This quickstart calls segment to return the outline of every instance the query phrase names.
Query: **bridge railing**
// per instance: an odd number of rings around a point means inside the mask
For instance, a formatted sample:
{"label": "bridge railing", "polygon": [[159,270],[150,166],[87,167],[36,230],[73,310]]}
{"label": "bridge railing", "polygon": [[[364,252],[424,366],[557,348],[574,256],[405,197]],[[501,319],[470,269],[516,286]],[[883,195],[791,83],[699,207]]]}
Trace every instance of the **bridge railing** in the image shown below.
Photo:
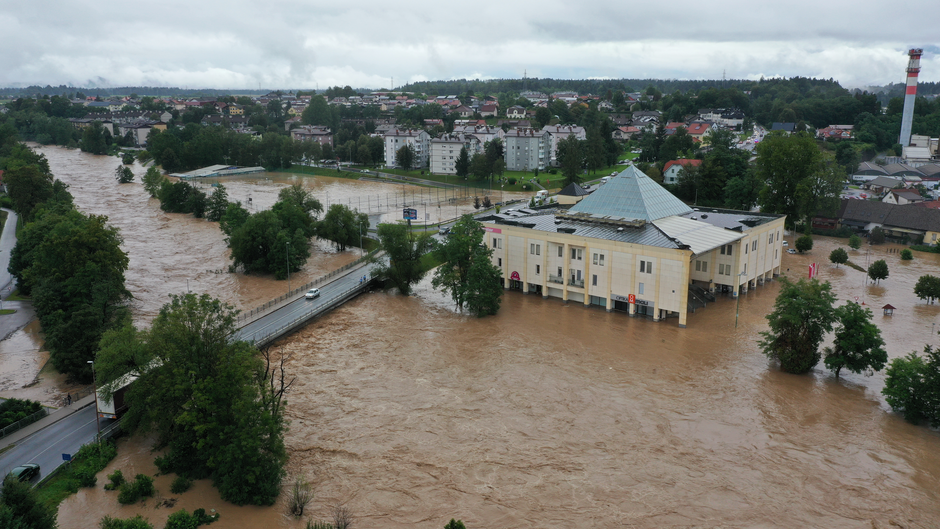
{"label": "bridge railing", "polygon": [[263,314],[285,302],[292,300],[299,295],[316,286],[324,283],[354,267],[359,266],[378,254],[378,250],[372,250],[367,254],[344,266],[314,280],[285,294],[247,311],[240,312],[237,318],[236,326],[240,327],[254,320],[259,315]]}
{"label": "bridge railing", "polygon": [[48,413],[47,409],[44,407],[28,416],[5,427],[0,430],[0,439],[38,421],[46,416]]}
{"label": "bridge railing", "polygon": [[345,299],[358,292],[365,291],[369,286],[371,281],[358,284],[340,293],[333,296],[316,308],[308,311],[287,323],[273,330],[255,333],[248,337],[240,338],[254,345],[261,345],[272,339],[276,338],[296,327],[317,316],[334,308],[337,302]]}

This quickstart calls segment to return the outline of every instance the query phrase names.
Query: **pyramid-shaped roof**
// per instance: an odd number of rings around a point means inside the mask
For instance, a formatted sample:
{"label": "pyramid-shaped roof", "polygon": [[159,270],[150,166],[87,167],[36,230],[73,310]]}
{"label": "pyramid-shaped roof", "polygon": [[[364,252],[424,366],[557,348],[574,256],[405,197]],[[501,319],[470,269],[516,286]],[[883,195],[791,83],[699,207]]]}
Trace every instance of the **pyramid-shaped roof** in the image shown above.
{"label": "pyramid-shaped roof", "polygon": [[571,214],[579,213],[598,218],[607,218],[615,220],[638,221],[648,222],[672,215],[680,215],[690,212],[691,208],[645,174],[634,167],[630,166],[570,209]]}
{"label": "pyramid-shaped roof", "polygon": [[590,192],[581,186],[573,182],[563,188],[558,194],[568,196],[585,196],[590,194]]}

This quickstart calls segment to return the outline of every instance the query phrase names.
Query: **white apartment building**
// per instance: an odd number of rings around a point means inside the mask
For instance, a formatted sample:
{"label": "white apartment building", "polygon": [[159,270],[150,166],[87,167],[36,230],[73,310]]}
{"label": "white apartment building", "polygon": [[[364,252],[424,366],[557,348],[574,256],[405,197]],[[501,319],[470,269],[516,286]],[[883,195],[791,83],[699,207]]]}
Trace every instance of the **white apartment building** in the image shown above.
{"label": "white apartment building", "polygon": [[493,249],[492,261],[501,270],[505,288],[596,306],[646,317],[656,321],[676,317],[681,328],[686,326],[688,313],[705,292],[728,291],[735,296],[780,274],[785,216],[730,210],[709,209],[693,210],[640,171],[630,167],[570,208],[497,214],[482,219],[486,232],[485,243]]}
{"label": "white apartment building", "polygon": [[548,132],[529,128],[518,128],[507,131],[503,139],[504,143],[504,157],[507,169],[511,171],[530,171],[536,169],[542,170],[549,164],[551,137]]}
{"label": "white apartment building", "polygon": [[571,135],[575,135],[578,139],[582,140],[586,139],[586,133],[584,128],[579,126],[563,125],[556,125],[552,126],[545,126],[542,130],[549,133],[551,138],[550,155],[549,163],[554,167],[558,165],[556,156],[558,143]]}
{"label": "white apartment building", "polygon": [[471,135],[461,134],[444,134],[430,140],[430,169],[432,174],[456,174],[456,162],[463,147],[467,147],[469,156],[483,152],[483,147],[479,139]]}
{"label": "white apartment building", "polygon": [[395,159],[397,151],[402,147],[406,145],[412,145],[415,151],[415,159],[413,168],[424,168],[428,167],[428,160],[430,148],[430,136],[425,130],[397,129],[392,129],[384,134],[385,148],[385,163],[387,167],[397,167]]}
{"label": "white apartment building", "polygon": [[467,134],[472,135],[479,139],[482,145],[496,138],[503,139],[505,134],[501,127],[490,126],[486,125],[469,125],[455,126],[452,133],[457,134]]}

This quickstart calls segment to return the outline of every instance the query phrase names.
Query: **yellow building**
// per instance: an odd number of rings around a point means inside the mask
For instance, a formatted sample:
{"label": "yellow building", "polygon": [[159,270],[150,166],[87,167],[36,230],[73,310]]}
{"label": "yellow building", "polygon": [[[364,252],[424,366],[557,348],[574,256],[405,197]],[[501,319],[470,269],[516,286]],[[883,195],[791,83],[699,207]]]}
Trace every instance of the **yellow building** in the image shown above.
{"label": "yellow building", "polygon": [[493,215],[482,219],[486,232],[485,242],[493,249],[492,261],[503,273],[504,287],[580,303],[647,317],[656,321],[676,316],[680,327],[685,327],[689,309],[717,290],[728,291],[734,296],[779,274],[785,216],[708,208],[692,209],[640,171],[630,167],[572,207],[538,211],[522,210]]}

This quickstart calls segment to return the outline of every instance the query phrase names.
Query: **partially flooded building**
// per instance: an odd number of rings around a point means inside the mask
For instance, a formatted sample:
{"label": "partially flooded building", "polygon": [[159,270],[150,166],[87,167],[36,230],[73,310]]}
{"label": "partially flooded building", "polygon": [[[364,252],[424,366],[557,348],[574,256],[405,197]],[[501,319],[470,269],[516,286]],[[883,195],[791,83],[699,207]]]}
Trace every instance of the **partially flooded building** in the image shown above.
{"label": "partially flooded building", "polygon": [[503,287],[603,308],[651,318],[654,322],[675,317],[682,328],[686,325],[688,311],[719,291],[734,295],[769,280],[780,273],[785,215],[780,215],[688,206],[643,173],[630,167],[575,205],[544,210],[523,210],[494,215],[481,219],[486,229],[485,243],[493,249],[492,262],[503,271]]}

